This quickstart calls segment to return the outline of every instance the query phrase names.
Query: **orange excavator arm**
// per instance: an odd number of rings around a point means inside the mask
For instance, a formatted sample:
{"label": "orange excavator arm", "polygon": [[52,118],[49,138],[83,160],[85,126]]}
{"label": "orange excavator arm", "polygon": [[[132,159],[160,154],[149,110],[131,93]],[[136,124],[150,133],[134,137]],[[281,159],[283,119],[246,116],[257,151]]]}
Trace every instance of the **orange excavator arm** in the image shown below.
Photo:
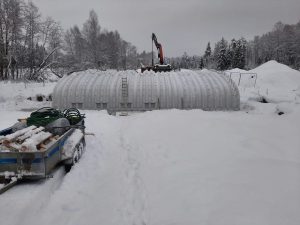
{"label": "orange excavator arm", "polygon": [[156,47],[158,51],[158,57],[160,61],[160,64],[163,65],[164,63],[163,51],[162,46],[160,43],[158,43],[156,35],[153,33],[152,34],[152,40],[155,44]]}
{"label": "orange excavator arm", "polygon": [[[146,67],[142,65],[141,71],[142,73],[145,71],[163,72],[168,72],[172,70],[172,66],[169,64],[164,64],[164,59],[162,45],[158,42],[155,34],[153,32],[152,34],[152,65],[150,66],[146,66]],[[154,43],[158,51],[159,64],[155,64],[154,66],[153,49],[153,43]]]}

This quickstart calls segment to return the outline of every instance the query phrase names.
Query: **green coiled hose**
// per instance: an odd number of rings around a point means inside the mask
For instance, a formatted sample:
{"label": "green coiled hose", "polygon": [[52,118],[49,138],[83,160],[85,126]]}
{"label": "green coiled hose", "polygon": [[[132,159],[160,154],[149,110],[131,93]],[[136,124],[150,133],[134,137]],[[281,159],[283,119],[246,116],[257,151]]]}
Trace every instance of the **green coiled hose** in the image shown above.
{"label": "green coiled hose", "polygon": [[59,110],[49,107],[44,107],[34,112],[33,111],[28,119],[27,117],[27,125],[29,126],[34,125],[38,127],[41,126],[45,127],[45,126],[54,121],[60,118],[67,118],[70,123],[70,125],[75,125],[81,121],[84,117],[84,115],[80,114],[79,110],[75,108],[73,108],[67,109],[62,112]]}
{"label": "green coiled hose", "polygon": [[60,118],[62,118],[65,116],[59,110],[51,108],[52,107],[44,107],[34,112],[33,111],[28,119],[27,117],[27,125],[29,126],[34,125],[39,127],[40,126],[45,126],[54,121]]}

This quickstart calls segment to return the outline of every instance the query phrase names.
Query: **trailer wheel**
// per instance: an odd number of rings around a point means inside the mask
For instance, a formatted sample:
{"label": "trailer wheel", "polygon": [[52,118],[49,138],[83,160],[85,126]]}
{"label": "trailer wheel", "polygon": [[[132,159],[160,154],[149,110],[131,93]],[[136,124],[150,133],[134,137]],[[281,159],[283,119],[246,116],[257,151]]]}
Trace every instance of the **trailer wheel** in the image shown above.
{"label": "trailer wheel", "polygon": [[75,148],[71,162],[72,163],[68,163],[64,165],[65,169],[65,170],[67,173],[71,170],[72,166],[76,164],[78,162],[82,155],[84,151],[85,145],[85,140],[83,139]]}
{"label": "trailer wheel", "polygon": [[80,142],[78,146],[78,153],[79,159],[80,159],[84,151],[84,146],[83,142]]}

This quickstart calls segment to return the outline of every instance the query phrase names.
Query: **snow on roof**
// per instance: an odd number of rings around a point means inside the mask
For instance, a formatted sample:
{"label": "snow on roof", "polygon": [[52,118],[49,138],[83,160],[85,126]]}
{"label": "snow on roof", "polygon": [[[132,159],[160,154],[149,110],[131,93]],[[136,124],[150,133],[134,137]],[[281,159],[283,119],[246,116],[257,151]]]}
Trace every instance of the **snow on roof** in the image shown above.
{"label": "snow on roof", "polygon": [[227,70],[227,72],[238,73],[248,73],[248,71],[246,70],[241,69],[237,68],[233,68],[235,69]]}

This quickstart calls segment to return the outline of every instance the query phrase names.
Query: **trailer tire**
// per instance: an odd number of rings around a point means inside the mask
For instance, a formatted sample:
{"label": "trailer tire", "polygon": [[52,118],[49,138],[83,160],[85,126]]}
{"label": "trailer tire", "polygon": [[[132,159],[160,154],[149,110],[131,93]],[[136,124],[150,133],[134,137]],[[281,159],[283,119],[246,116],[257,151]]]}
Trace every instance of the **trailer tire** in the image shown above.
{"label": "trailer tire", "polygon": [[78,153],[79,159],[80,159],[84,151],[84,146],[83,142],[80,142],[78,146]]}
{"label": "trailer tire", "polygon": [[80,143],[76,146],[74,151],[73,154],[71,161],[71,163],[68,163],[64,165],[65,171],[66,173],[70,172],[70,171],[73,166],[74,165],[79,161],[84,151],[85,147],[85,141],[83,138]]}
{"label": "trailer tire", "polygon": [[65,164],[64,167],[66,173],[70,172],[71,169],[73,165],[71,164]]}

